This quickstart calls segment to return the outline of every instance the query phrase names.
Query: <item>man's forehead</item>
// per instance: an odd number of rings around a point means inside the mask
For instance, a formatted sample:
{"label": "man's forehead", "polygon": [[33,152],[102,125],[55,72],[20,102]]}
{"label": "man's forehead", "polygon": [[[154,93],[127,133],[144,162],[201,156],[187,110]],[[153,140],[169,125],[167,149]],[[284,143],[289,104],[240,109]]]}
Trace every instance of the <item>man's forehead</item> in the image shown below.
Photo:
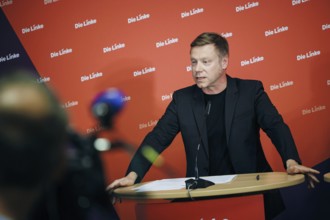
{"label": "man's forehead", "polygon": [[209,45],[200,46],[196,46],[191,48],[190,55],[192,59],[203,59],[210,58],[216,56],[218,56],[217,51],[214,45],[212,44],[207,44]]}

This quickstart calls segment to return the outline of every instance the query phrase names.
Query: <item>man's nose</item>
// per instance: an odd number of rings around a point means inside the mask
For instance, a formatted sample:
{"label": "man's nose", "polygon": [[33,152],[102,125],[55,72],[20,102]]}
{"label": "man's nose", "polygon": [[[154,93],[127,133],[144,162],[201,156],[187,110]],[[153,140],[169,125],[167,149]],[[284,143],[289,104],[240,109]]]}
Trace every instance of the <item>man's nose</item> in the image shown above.
{"label": "man's nose", "polygon": [[195,67],[195,71],[198,72],[202,70],[202,66],[200,62],[197,62]]}

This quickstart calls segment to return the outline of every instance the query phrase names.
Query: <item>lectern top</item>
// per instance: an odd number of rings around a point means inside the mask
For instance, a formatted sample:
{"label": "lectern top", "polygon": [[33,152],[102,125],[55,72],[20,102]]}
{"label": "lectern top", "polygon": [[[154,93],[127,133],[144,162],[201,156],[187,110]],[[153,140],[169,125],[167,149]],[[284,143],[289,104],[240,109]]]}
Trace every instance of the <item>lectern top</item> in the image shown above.
{"label": "lectern top", "polygon": [[287,187],[299,184],[304,182],[305,178],[303,174],[290,175],[285,172],[269,172],[265,173],[260,173],[238,174],[236,178],[229,183],[221,184],[216,184],[206,188],[191,190],[189,194],[185,188],[173,190],[149,191],[141,192],[137,192],[135,188],[144,184],[149,182],[137,184],[129,187],[116,188],[113,193],[115,197],[121,198],[132,199],[174,199],[196,197],[226,196],[248,193],[258,193],[269,190]]}

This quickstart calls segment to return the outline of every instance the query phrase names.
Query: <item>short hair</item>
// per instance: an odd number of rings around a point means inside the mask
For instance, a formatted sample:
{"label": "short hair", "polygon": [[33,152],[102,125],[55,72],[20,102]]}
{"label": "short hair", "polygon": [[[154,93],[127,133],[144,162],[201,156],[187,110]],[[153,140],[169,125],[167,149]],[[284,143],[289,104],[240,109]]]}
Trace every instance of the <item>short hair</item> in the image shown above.
{"label": "short hair", "polygon": [[227,39],[220,35],[216,33],[212,32],[204,32],[195,38],[190,45],[191,49],[194,47],[207,45],[210,44],[214,44],[217,49],[219,53],[219,55],[225,56],[229,56],[229,45]]}
{"label": "short hair", "polygon": [[18,110],[12,110],[0,104],[0,187],[4,187],[28,189],[32,189],[42,185],[50,181],[59,166],[59,163],[63,162],[64,156],[64,144],[66,136],[67,122],[67,117],[65,112],[52,91],[43,84],[37,83],[36,79],[26,73],[16,74],[8,74],[0,78],[0,95],[12,88],[28,88],[33,90],[40,94],[46,105],[49,105],[49,111],[43,112],[39,115],[34,115]]}

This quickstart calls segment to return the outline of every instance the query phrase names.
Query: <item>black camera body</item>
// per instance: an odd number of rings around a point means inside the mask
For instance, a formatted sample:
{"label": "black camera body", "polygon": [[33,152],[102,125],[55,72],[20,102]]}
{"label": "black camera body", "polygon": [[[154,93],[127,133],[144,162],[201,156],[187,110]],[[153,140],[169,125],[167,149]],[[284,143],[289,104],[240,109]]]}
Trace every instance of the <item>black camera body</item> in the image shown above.
{"label": "black camera body", "polygon": [[31,214],[31,220],[41,219],[44,220],[71,220],[76,219],[83,220],[96,219],[105,220],[120,219],[110,201],[110,196],[106,191],[105,177],[99,153],[94,146],[95,137],[91,136],[85,137],[73,131],[68,131],[68,140],[66,148],[67,158],[67,165],[65,173],[60,181],[47,187],[39,202]]}

